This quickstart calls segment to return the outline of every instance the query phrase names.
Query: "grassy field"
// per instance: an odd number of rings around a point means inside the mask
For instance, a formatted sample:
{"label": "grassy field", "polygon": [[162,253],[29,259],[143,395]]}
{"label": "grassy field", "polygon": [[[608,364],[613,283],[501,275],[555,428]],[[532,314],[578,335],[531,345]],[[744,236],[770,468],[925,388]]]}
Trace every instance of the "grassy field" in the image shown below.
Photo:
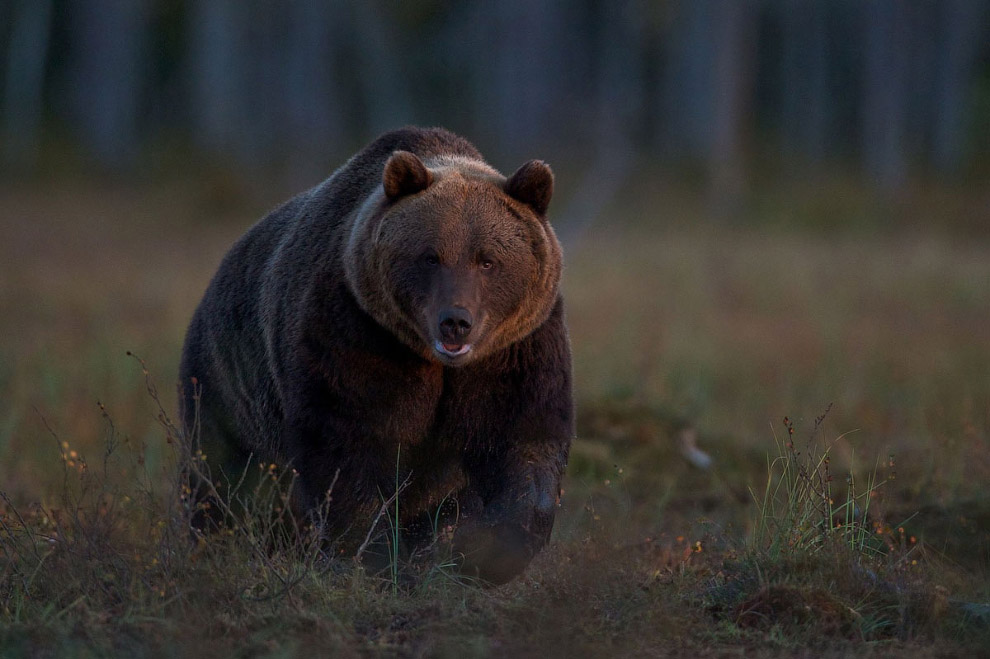
{"label": "grassy field", "polygon": [[[411,578],[398,588],[302,542],[285,550],[267,548],[263,527],[192,543],[174,511],[175,448],[166,430],[184,327],[226,247],[278,197],[245,194],[233,183],[208,177],[147,186],[77,181],[50,187],[36,184],[0,187],[0,570],[0,656],[292,656],[298,654],[416,656],[986,656],[990,643],[990,336],[990,241],[936,228],[923,214],[966,205],[951,195],[909,209],[903,222],[876,221],[869,231],[789,228],[780,217],[757,226],[711,225],[691,203],[661,205],[647,199],[620,212],[623,221],[595,227],[569,252],[564,282],[574,354],[579,425],[553,541],[523,577],[499,589],[485,589],[452,577],[441,558],[406,568]],[[707,470],[691,465],[680,444],[686,424],[713,462]],[[162,410],[148,392],[147,377],[157,384]]]}

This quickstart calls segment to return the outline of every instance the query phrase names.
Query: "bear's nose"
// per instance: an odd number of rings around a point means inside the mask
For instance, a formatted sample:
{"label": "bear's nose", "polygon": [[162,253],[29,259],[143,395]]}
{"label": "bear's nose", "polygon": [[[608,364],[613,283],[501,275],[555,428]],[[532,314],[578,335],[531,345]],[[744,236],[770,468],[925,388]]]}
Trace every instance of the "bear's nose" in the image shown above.
{"label": "bear's nose", "polygon": [[440,315],[440,327],[441,337],[445,343],[462,343],[471,331],[472,325],[472,317],[470,312],[466,309],[462,307],[452,307],[443,310]]}

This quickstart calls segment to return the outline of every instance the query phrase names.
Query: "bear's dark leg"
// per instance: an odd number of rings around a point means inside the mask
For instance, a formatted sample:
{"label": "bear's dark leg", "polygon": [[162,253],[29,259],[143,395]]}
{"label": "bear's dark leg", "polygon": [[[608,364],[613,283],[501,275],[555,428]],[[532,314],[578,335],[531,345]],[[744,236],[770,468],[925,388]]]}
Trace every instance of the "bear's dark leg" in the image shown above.
{"label": "bear's dark leg", "polygon": [[559,489],[559,476],[547,469],[527,465],[514,471],[508,470],[504,477],[504,485],[486,501],[483,512],[473,520],[469,519],[459,525],[454,538],[455,551],[463,556],[462,571],[495,585],[505,583],[523,571],[538,551],[546,544],[553,526]]}
{"label": "bear's dark leg", "polygon": [[[381,493],[386,491],[376,477],[376,465],[368,463],[366,455],[353,450],[338,438],[351,436],[347,429],[334,427],[333,419],[323,418],[319,424],[287,418],[282,425],[281,438],[290,466],[298,471],[294,501],[295,508],[302,515],[323,526],[325,537],[347,553],[354,554],[369,534],[369,526],[381,508]],[[373,529],[372,536],[381,530]]]}
{"label": "bear's dark leg", "polygon": [[450,527],[471,523],[480,518],[484,505],[482,499],[474,490],[467,488],[453,495],[446,497],[440,505],[417,515],[404,526],[403,531],[404,547],[410,557],[427,548]]}

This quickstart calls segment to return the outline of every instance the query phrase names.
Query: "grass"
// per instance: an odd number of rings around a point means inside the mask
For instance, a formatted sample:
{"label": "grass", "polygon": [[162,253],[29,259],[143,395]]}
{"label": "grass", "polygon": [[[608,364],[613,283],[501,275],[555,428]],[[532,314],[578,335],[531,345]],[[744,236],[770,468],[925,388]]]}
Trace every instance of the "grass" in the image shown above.
{"label": "grass", "polygon": [[[826,437],[812,436],[803,453],[795,446],[793,422],[786,416],[783,421],[787,434],[783,442],[775,437],[777,456],[768,461],[766,487],[757,502],[758,509],[751,541],[771,558],[781,558],[787,550],[813,553],[843,545],[853,552],[862,554],[881,553],[880,541],[876,538],[869,522],[871,505],[885,481],[878,481],[876,471],[868,476],[865,491],[858,488],[853,464],[845,476],[845,497],[836,502],[838,488],[834,486],[831,465],[831,448]],[[827,412],[814,420],[816,432],[827,416]],[[876,527],[882,530],[883,522],[876,522]],[[891,456],[888,465],[893,468],[894,461]]]}
{"label": "grass", "polygon": [[[689,205],[671,204],[661,221],[634,204],[569,252],[564,284],[574,353],[579,422],[553,540],[522,578],[498,589],[483,589],[452,574],[441,550],[410,566],[400,561],[396,539],[388,578],[375,577],[308,536],[279,536],[287,511],[281,498],[292,475],[264,465],[256,482],[241,488],[239,520],[230,531],[191,541],[176,480],[178,444],[168,418],[175,404],[171,391],[185,324],[226,247],[271,203],[217,201],[208,182],[179,182],[124,188],[90,182],[0,189],[0,492],[0,656],[296,655],[474,656],[691,655],[937,656],[979,654],[990,645],[990,500],[983,485],[990,473],[990,320],[990,243],[925,227],[925,218],[908,218],[912,231],[839,232],[707,224]],[[702,471],[685,460],[677,443],[684,424],[693,424],[714,466]],[[402,497],[384,501],[382,527],[394,518]],[[149,396],[146,370],[162,387]],[[147,367],[124,353],[142,354]]]}

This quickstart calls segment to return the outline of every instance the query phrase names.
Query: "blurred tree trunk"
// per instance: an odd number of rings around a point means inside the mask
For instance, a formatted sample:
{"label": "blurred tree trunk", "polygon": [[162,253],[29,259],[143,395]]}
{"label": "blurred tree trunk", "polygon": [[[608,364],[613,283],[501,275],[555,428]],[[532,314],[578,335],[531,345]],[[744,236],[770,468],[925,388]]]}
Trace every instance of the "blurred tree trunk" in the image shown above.
{"label": "blurred tree trunk", "polygon": [[716,0],[697,0],[675,5],[666,46],[663,98],[661,104],[664,128],[662,144],[670,155],[702,162],[706,161],[710,148],[710,129],[713,119],[712,75],[715,46],[712,28],[715,21]]}
{"label": "blurred tree trunk", "polygon": [[[254,168],[277,157],[285,157],[287,186],[307,185],[326,173],[346,137],[344,107],[338,85],[334,46],[341,33],[339,24],[349,18],[346,6],[337,1],[305,0],[278,3],[267,0],[197,0],[189,10],[189,62],[194,132],[198,143],[217,153],[235,154],[243,164]],[[364,73],[379,80],[384,74],[379,71]],[[381,101],[390,107],[395,96]],[[373,40],[361,47],[375,49]],[[365,30],[356,39],[368,38]]]}
{"label": "blurred tree trunk", "polygon": [[909,14],[910,8],[900,0],[876,0],[862,5],[865,45],[865,67],[863,80],[862,123],[862,149],[865,168],[884,192],[891,195],[896,194],[904,187],[907,175],[906,130],[909,110],[909,56],[912,46]]}
{"label": "blurred tree trunk", "polygon": [[246,83],[244,79],[248,48],[245,21],[249,19],[240,0],[192,0],[189,11],[189,58],[192,123],[195,141],[207,149],[222,153],[232,151],[247,155],[241,144],[247,130]]}
{"label": "blurred tree trunk", "polygon": [[939,4],[938,47],[935,53],[934,72],[935,87],[933,96],[935,108],[933,119],[932,141],[933,159],[935,166],[944,173],[952,173],[958,170],[965,156],[966,130],[969,124],[968,110],[972,101],[973,72],[981,45],[985,45],[990,33],[986,28],[987,6],[978,0],[944,0]]}
{"label": "blurred tree trunk", "polygon": [[909,157],[922,154],[930,147],[930,135],[934,116],[937,111],[935,95],[936,80],[935,63],[941,46],[938,42],[940,7],[936,0],[916,0],[911,6],[907,16],[909,32],[912,36],[910,49],[904,56],[908,58],[907,107],[906,123],[904,128],[906,147]]}
{"label": "blurred tree trunk", "polygon": [[104,167],[119,168],[131,164],[135,159],[140,141],[139,120],[148,53],[150,0],[77,0],[71,4],[73,75],[72,85],[74,114],[83,143]]}
{"label": "blurred tree trunk", "polygon": [[390,16],[381,2],[363,0],[353,4],[353,42],[359,70],[358,81],[363,96],[365,112],[365,130],[372,135],[415,122],[409,80],[411,73],[403,70],[403,62],[396,48],[397,40],[394,35]]}
{"label": "blurred tree trunk", "polygon": [[600,5],[594,19],[598,29],[598,37],[594,45],[596,72],[594,80],[594,119],[591,126],[594,146],[588,167],[562,215],[567,220],[557,232],[566,249],[575,249],[593,222],[599,218],[618,193],[632,168],[637,149],[635,140],[640,136],[644,105],[644,33],[646,0],[616,0]]}
{"label": "blurred tree trunk", "polygon": [[828,86],[829,43],[825,13],[827,0],[784,0],[779,4],[782,28],[780,71],[781,94],[783,101],[781,131],[784,144],[813,166],[820,166],[826,155],[831,109],[831,101]]}
{"label": "blurred tree trunk", "polygon": [[745,159],[745,137],[750,119],[756,51],[756,4],[750,0],[718,0],[713,28],[715,47],[713,86],[713,106],[712,136],[709,154],[709,166],[710,184],[709,201],[713,215],[722,218],[732,218],[738,214],[746,184]]}
{"label": "blurred tree trunk", "polygon": [[286,143],[286,132],[284,122],[286,113],[285,82],[288,45],[295,35],[290,33],[291,13],[291,4],[278,2],[274,0],[255,0],[249,3],[251,19],[247,25],[247,39],[245,88],[246,96],[242,101],[248,109],[247,119],[248,131],[243,137],[250,155],[250,163],[255,167],[260,167],[278,157],[282,157],[291,145]]}
{"label": "blurred tree trunk", "polygon": [[499,154],[514,161],[528,157],[532,150],[544,150],[549,144],[555,128],[564,117],[558,117],[560,85],[566,78],[562,69],[566,48],[562,40],[562,31],[568,22],[567,6],[560,0],[533,2],[529,0],[504,0],[496,4],[477,3],[477,20],[480,30],[476,40],[480,47],[475,56],[475,87],[480,93],[476,100],[478,124],[484,130],[492,130]]}
{"label": "blurred tree trunk", "polygon": [[22,0],[15,5],[7,57],[3,103],[3,161],[12,167],[33,168],[36,164],[40,145],[45,74],[45,68],[51,32],[52,0]]}
{"label": "blurred tree trunk", "polygon": [[598,152],[620,151],[628,155],[632,152],[634,138],[638,137],[644,105],[643,85],[645,77],[642,27],[645,21],[646,0],[615,0],[601,4],[597,22],[599,33],[595,45],[597,72],[595,79],[595,97],[596,107],[594,127]]}
{"label": "blurred tree trunk", "polygon": [[756,56],[757,6],[754,0],[698,0],[677,6],[666,56],[664,112],[668,148],[672,154],[704,164],[708,179],[708,200],[710,212],[717,217],[725,218],[737,215],[745,188],[745,138],[751,120]]}
{"label": "blurred tree trunk", "polygon": [[296,0],[290,4],[290,34],[286,46],[288,52],[284,79],[287,129],[290,139],[289,172],[290,184],[304,184],[316,174],[325,174],[334,158],[346,147],[344,119],[340,110],[343,104],[336,85],[336,65],[332,44],[338,39],[337,24],[340,8],[339,3],[307,0]]}

